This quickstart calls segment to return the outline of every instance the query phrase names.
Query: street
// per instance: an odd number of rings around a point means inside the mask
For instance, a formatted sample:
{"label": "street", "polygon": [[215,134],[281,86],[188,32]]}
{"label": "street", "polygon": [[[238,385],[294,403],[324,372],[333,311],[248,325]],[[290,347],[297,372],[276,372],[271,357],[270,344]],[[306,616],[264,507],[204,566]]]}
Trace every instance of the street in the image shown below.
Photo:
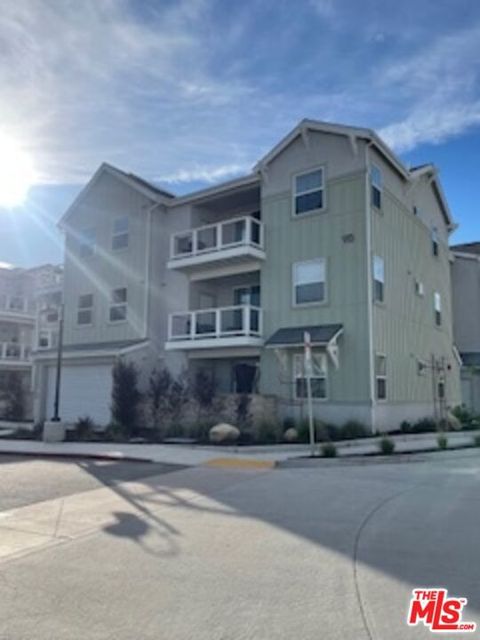
{"label": "street", "polygon": [[383,640],[430,638],[432,633],[422,625],[410,629],[406,623],[411,590],[417,587],[446,587],[452,595],[469,598],[463,619],[480,623],[480,582],[478,578],[478,555],[480,458],[477,450],[429,454],[410,462],[324,463],[309,467],[250,470],[174,466],[125,462],[108,463],[91,460],[37,460],[33,458],[0,458],[0,640],[71,640],[75,639],[158,640],[316,639]]}

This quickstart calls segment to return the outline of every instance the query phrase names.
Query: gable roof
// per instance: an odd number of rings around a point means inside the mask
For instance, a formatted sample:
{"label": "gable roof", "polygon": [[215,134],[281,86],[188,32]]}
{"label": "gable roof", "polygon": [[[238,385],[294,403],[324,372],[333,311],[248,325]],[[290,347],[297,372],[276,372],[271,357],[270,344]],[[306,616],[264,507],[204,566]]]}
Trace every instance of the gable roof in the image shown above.
{"label": "gable roof", "polygon": [[454,245],[449,248],[455,253],[463,253],[475,255],[480,256],[480,241],[475,241],[477,242],[466,243]]}
{"label": "gable roof", "polygon": [[409,170],[381,138],[371,129],[325,122],[307,119],[303,119],[255,165],[254,170],[261,171],[290,145],[293,141],[311,131],[348,137],[354,146],[356,138],[362,139],[370,143],[397,172],[406,182],[416,180],[425,175],[432,177],[432,185],[443,213],[447,227],[450,231],[456,228],[447,202],[438,178],[438,169],[432,164],[428,163]]}
{"label": "gable roof", "polygon": [[104,174],[110,175],[151,199],[153,203],[158,202],[166,202],[175,196],[165,190],[159,188],[134,174],[125,172],[107,163],[102,163],[90,180],[80,192],[71,204],[58,222],[58,226],[62,227],[73,211],[81,202]]}

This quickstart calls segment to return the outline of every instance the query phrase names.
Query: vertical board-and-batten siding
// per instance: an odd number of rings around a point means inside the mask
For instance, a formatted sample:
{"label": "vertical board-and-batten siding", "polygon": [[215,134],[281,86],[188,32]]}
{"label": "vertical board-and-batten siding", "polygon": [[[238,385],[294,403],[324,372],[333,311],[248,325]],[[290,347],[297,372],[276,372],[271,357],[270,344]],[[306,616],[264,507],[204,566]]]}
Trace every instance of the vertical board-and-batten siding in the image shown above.
{"label": "vertical board-and-batten siding", "polygon": [[[443,357],[452,366],[447,378],[447,400],[449,404],[459,404],[459,386],[458,367],[452,348],[451,296],[449,251],[446,239],[445,226],[437,203],[430,199],[430,207],[437,209],[424,210],[423,220],[413,215],[413,204],[405,197],[401,200],[392,192],[386,179],[384,186],[381,211],[372,208],[372,253],[383,258],[385,263],[385,303],[374,303],[373,319],[374,351],[387,356],[387,403],[417,403],[433,407],[432,373],[429,369],[422,375],[418,374],[418,360],[431,364],[432,355],[438,358]],[[442,326],[438,329],[435,324],[433,295],[436,290],[440,293],[442,301]],[[440,236],[439,257],[434,257],[432,250],[432,241],[429,220],[437,224]],[[422,282],[424,289],[423,297],[415,292],[415,281]],[[423,189],[432,189],[426,184],[419,184],[415,196],[417,202]],[[422,202],[429,201],[428,197],[422,194]]]}
{"label": "vertical board-and-batten siding", "polygon": [[[104,172],[100,177],[94,187],[82,200],[68,218],[65,248],[66,255],[64,279],[65,305],[65,344],[75,344],[137,339],[144,337],[145,329],[146,263],[145,265],[147,209],[152,203],[143,195]],[[114,324],[109,322],[109,312],[111,289],[125,286],[128,290],[128,321]],[[114,219],[127,214],[129,221],[129,244],[127,248],[116,251],[112,251],[111,244]],[[76,320],[79,295],[94,293],[93,322],[91,326],[77,325]],[[79,255],[79,233],[91,227],[96,229],[96,247],[94,256],[84,257]]]}

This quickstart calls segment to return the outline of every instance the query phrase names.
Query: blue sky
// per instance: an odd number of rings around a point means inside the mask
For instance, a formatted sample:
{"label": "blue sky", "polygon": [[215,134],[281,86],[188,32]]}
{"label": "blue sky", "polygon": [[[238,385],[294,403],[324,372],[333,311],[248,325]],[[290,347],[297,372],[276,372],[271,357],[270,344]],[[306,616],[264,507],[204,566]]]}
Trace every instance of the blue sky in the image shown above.
{"label": "blue sky", "polygon": [[23,266],[62,260],[61,238],[54,223],[103,160],[158,182],[178,194],[249,171],[253,164],[302,118],[307,117],[375,128],[408,165],[432,161],[436,163],[456,221],[461,224],[454,241],[480,239],[479,209],[476,188],[480,181],[480,4],[472,1],[310,0],[182,0],[171,2],[156,0],[17,0],[3,4],[0,19],[0,132],[14,139],[33,159],[37,181],[24,205],[13,210],[0,209],[0,260]]}

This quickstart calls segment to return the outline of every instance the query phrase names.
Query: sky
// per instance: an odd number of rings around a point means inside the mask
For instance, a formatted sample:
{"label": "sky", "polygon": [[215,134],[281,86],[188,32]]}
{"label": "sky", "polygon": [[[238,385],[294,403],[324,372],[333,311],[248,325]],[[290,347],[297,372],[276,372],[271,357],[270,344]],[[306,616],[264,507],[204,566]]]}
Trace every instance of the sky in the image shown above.
{"label": "sky", "polygon": [[304,117],[373,128],[379,133],[407,165],[433,162],[439,166],[442,183],[458,226],[453,242],[480,240],[480,208],[476,188],[480,181],[480,3],[470,0],[242,0],[17,0],[3,3],[0,18],[0,169],[9,162],[1,139],[14,140],[33,165],[34,183],[22,207],[0,207],[0,261],[25,266],[62,260],[62,237],[55,224],[103,160],[157,183],[178,194],[249,172],[256,161]]}

